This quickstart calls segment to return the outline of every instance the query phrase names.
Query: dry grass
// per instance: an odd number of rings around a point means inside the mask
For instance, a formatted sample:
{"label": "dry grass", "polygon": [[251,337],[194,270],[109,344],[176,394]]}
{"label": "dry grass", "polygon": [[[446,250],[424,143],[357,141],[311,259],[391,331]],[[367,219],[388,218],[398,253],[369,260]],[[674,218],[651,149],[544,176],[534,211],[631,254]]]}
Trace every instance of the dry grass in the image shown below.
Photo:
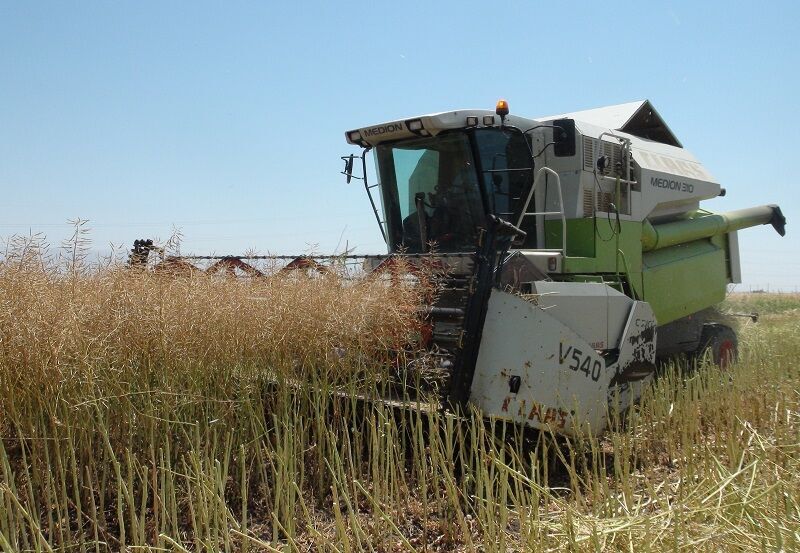
{"label": "dry grass", "polygon": [[313,371],[331,381],[378,378],[377,368],[384,368],[391,352],[414,339],[414,307],[420,303],[420,290],[409,286],[390,287],[376,281],[343,279],[341,274],[320,275],[310,278],[296,274],[263,279],[228,279],[196,273],[180,278],[143,271],[133,271],[115,264],[93,269],[58,266],[47,262],[36,248],[12,252],[0,267],[0,361],[3,373],[0,412],[13,421],[25,419],[55,401],[85,401],[93,397],[126,397],[132,394],[178,394],[161,398],[165,413],[173,412],[185,398],[240,386],[257,388],[265,377],[309,380]]}
{"label": "dry grass", "polygon": [[165,278],[107,267],[84,270],[78,262],[57,267],[17,248],[0,265],[0,404],[3,419],[0,461],[0,547],[4,551],[175,551],[374,550],[378,551],[525,550],[535,551],[794,550],[800,545],[800,367],[800,327],[793,316],[762,314],[762,323],[742,327],[743,356],[727,375],[704,367],[695,372],[669,371],[603,440],[566,441],[541,434],[533,438],[470,413],[464,417],[393,410],[381,404],[362,404],[355,397],[392,371],[392,350],[414,341],[414,313],[422,292],[416,288],[327,278],[277,278],[244,282],[203,277]]}

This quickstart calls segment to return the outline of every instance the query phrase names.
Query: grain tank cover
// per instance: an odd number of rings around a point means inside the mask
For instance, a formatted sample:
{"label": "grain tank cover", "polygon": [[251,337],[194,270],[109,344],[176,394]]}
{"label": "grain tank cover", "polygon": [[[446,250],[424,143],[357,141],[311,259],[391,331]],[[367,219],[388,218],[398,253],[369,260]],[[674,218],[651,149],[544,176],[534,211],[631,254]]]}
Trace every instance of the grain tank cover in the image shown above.
{"label": "grain tank cover", "polygon": [[682,145],[648,99],[564,114],[554,117],[547,117],[541,119],[570,118],[599,127],[620,131],[631,135],[676,147],[682,147]]}

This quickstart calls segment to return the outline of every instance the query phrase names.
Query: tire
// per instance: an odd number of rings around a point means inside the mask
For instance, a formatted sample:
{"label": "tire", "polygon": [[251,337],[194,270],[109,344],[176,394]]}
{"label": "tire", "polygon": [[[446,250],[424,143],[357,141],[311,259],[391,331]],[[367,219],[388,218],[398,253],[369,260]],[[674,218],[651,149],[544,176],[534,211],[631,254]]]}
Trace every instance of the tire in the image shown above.
{"label": "tire", "polygon": [[723,370],[727,370],[730,366],[738,360],[738,340],[735,331],[729,327],[725,325],[717,323],[707,323],[703,328],[700,344],[701,344],[697,351],[698,358],[702,359],[705,355],[709,355],[714,364]]}

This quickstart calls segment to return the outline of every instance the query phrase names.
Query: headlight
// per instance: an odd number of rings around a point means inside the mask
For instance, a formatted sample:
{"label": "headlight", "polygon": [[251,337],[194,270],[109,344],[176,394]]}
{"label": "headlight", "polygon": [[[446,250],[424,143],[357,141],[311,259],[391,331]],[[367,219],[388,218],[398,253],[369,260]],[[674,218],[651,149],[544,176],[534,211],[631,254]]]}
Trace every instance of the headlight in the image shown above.
{"label": "headlight", "polygon": [[417,120],[411,120],[407,122],[407,126],[410,131],[418,131],[422,129],[423,127],[422,121],[419,119],[415,119]]}

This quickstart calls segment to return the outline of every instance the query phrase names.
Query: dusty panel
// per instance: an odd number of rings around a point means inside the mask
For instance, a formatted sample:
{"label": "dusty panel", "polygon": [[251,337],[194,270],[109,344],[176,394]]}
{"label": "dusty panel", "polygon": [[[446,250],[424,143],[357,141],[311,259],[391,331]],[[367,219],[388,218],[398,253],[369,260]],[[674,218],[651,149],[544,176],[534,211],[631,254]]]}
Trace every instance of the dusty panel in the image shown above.
{"label": "dusty panel", "polygon": [[[578,335],[545,311],[517,296],[494,290],[490,300],[471,392],[470,401],[487,414],[505,418],[539,428],[550,427],[559,432],[569,432],[572,425],[577,421],[597,429],[604,427],[608,386],[615,373],[615,369],[607,367],[604,360]],[[511,390],[514,376],[519,379],[519,390],[514,394]]]}
{"label": "dusty panel", "polygon": [[597,434],[606,427],[609,402],[618,404],[635,400],[652,375],[655,356],[655,318],[645,302],[631,302],[620,345],[619,354],[612,362],[600,355],[581,337],[546,310],[516,295],[494,290],[490,300],[472,387],[470,401],[488,415],[515,421],[536,428],[549,428],[561,433],[574,433],[579,427]]}
{"label": "dusty panel", "polygon": [[594,349],[601,350],[618,348],[619,340],[633,300],[607,285],[599,283],[546,282],[541,281],[533,283],[534,293],[539,294],[538,304],[552,316],[566,325],[587,341]]}

